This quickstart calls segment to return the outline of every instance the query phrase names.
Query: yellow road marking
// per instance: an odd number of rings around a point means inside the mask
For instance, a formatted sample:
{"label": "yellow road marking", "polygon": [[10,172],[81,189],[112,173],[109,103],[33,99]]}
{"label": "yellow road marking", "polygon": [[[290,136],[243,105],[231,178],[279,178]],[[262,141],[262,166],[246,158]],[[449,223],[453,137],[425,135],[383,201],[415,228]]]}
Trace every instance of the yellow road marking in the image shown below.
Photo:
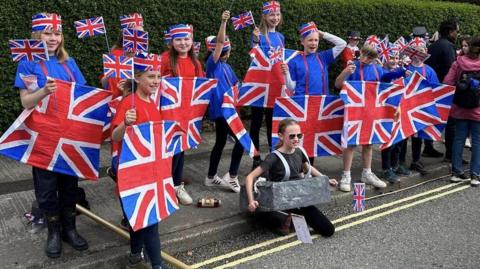
{"label": "yellow road marking", "polygon": [[[269,240],[263,242],[258,244],[254,245],[241,249],[219,256],[206,260],[202,262],[191,265],[191,268],[199,268],[206,265],[230,258],[241,254],[247,252],[260,248],[292,238],[296,236],[296,234],[289,234],[291,235],[284,236]],[[376,207],[357,213],[346,216],[332,221],[333,224],[339,223],[345,221],[349,219],[356,218],[363,215],[393,206],[397,204],[412,200],[427,195],[447,189],[458,185],[462,183],[453,183],[455,184],[450,184],[415,195],[408,197],[389,203]]]}
{"label": "yellow road marking", "polygon": [[[470,185],[468,185],[444,192],[433,196],[404,205],[372,216],[364,218],[354,222],[342,225],[336,228],[336,232],[370,221],[377,219],[408,208],[439,198],[444,196],[470,188]],[[223,265],[214,268],[217,269],[229,268],[249,261],[257,259],[263,256],[269,255],[301,244],[303,243],[297,240],[268,250],[263,251]],[[319,237],[318,235],[313,235],[311,239],[315,239]]]}

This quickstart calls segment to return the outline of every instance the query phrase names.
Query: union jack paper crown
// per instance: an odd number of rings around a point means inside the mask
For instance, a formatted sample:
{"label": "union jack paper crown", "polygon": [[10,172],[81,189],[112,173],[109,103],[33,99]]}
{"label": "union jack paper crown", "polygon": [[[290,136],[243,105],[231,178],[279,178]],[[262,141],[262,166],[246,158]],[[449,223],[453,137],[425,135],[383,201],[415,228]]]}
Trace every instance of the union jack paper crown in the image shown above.
{"label": "union jack paper crown", "polygon": [[165,44],[168,44],[166,45],[170,44],[172,39],[170,34],[168,30],[165,30],[164,33],[164,37],[163,39]]}
{"label": "union jack paper crown", "polygon": [[416,37],[412,39],[408,44],[410,46],[418,47],[422,47],[426,48],[427,47],[427,43],[426,43],[425,39],[424,39],[420,37]]}
{"label": "union jack paper crown", "polygon": [[131,14],[119,16],[121,27],[121,29],[126,29],[124,28],[132,29],[138,27],[142,27],[144,26],[143,19],[142,15],[139,13],[131,13]]}
{"label": "union jack paper crown", "polygon": [[280,11],[280,3],[277,1],[268,1],[263,3],[262,12],[263,14],[267,15],[273,12]]}
{"label": "union jack paper crown", "polygon": [[[215,49],[217,41],[215,36],[208,36],[205,40],[207,50],[213,52]],[[227,51],[231,48],[231,44],[227,35],[225,38],[225,41],[223,45],[222,52],[226,52]]]}
{"label": "union jack paper crown", "polygon": [[62,31],[62,21],[61,16],[55,13],[39,13],[32,16],[32,32],[43,31],[51,30],[56,31]]}
{"label": "union jack paper crown", "polygon": [[134,60],[134,69],[140,71],[144,72],[145,71],[160,71],[161,67],[161,56],[157,54],[150,53],[144,52],[139,52],[135,55]]}
{"label": "union jack paper crown", "polygon": [[191,25],[187,24],[177,24],[169,27],[168,31],[171,39],[190,37],[192,37],[193,33],[193,28]]}
{"label": "union jack paper crown", "polygon": [[310,22],[300,25],[299,30],[298,29],[301,38],[303,39],[309,35],[314,32],[318,32],[318,29],[315,23],[313,22]]}

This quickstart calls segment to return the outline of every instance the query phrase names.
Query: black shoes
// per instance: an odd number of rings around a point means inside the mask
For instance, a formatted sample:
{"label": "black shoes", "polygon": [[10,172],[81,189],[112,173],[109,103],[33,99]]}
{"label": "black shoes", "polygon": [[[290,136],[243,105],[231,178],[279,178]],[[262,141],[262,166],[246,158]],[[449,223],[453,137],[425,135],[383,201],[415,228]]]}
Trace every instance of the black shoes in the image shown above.
{"label": "black shoes", "polygon": [[60,232],[60,217],[57,215],[48,215],[47,213],[47,221],[48,233],[47,240],[46,249],[45,249],[47,257],[52,258],[56,258],[60,257],[62,249],[62,246]]}
{"label": "black shoes", "polygon": [[410,170],[419,172],[423,177],[429,173],[425,168],[423,164],[419,161],[417,162],[413,162],[410,166]]}
{"label": "black shoes", "polygon": [[433,148],[428,148],[430,149],[424,149],[422,153],[423,158],[424,157],[437,158],[443,157],[443,153],[440,152]]}
{"label": "black shoes", "polygon": [[62,239],[69,244],[75,249],[80,251],[88,249],[88,244],[86,240],[81,236],[80,236],[76,230],[76,220],[75,222],[76,213],[74,208],[64,208],[62,212],[62,227],[63,225],[62,233]]}

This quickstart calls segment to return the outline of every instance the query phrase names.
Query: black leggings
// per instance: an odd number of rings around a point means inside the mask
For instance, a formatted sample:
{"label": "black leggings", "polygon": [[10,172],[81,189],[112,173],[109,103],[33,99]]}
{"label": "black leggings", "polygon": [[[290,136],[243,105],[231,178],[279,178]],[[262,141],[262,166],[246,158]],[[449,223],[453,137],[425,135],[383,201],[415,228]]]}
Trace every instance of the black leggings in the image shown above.
{"label": "black leggings", "polygon": [[181,185],[183,176],[184,158],[184,151],[173,156],[172,161],[172,176],[174,184],[174,186],[178,186]]}
{"label": "black leggings", "polygon": [[[412,157],[412,163],[416,163],[420,160],[422,144],[422,138],[415,137],[411,137],[412,145],[411,143]],[[404,143],[401,147],[400,156],[400,161],[401,165],[406,163],[407,145],[407,138],[406,140],[405,138]]]}
{"label": "black leggings", "polygon": [[[269,148],[271,150],[272,131],[272,126],[273,108],[253,107],[252,105],[251,110],[251,115],[250,136],[258,152],[260,148],[259,136],[264,114],[265,114],[265,118],[267,129],[267,136]],[[253,158],[260,158],[260,156],[256,156]]]}
{"label": "black leggings", "polygon": [[229,172],[230,176],[237,176],[241,160],[243,153],[243,147],[230,129],[225,119],[222,118],[215,120],[216,140],[210,156],[210,161],[208,173],[208,177],[213,177],[217,172],[218,166],[221,159],[222,153],[226,143],[227,139],[227,135],[230,134],[235,140],[235,144],[232,153],[230,167]]}
{"label": "black leggings", "polygon": [[[308,225],[316,232],[325,237],[329,237],[333,235],[335,231],[335,227],[330,221],[317,207],[313,206],[306,206],[308,207],[297,208],[284,211],[286,212],[304,216]],[[277,229],[281,227],[285,221],[287,215],[277,211],[261,213],[257,215],[260,221],[266,226],[273,229]]]}
{"label": "black leggings", "polygon": [[399,164],[400,155],[401,149],[406,140],[403,140],[381,151],[382,167],[383,170],[387,170],[396,168]]}

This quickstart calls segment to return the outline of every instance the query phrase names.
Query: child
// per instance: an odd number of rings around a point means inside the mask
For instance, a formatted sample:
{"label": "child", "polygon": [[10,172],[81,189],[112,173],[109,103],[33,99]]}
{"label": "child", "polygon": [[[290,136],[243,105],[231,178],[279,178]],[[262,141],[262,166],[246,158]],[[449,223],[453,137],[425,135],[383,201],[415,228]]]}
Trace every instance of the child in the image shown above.
{"label": "child", "polygon": [[[422,75],[429,83],[436,84],[440,83],[435,71],[431,67],[426,64],[424,64],[422,60],[417,57],[413,56],[411,58],[412,62],[407,68],[407,70],[413,73],[415,71]],[[412,162],[410,166],[410,170],[417,171],[423,175],[429,174],[427,173],[429,172],[425,169],[423,164],[420,160],[422,144],[422,139],[412,135]],[[415,50],[423,53],[427,53],[427,49],[426,44],[422,39],[417,37],[417,38],[413,40],[418,42],[411,42],[410,47]],[[402,158],[403,160],[406,153],[406,143],[402,150]],[[432,152],[437,150],[427,149],[427,141],[424,152]],[[433,149],[433,143],[429,144]],[[438,157],[442,157],[441,153]]]}
{"label": "child", "polygon": [[[253,192],[253,183],[262,173],[266,172],[268,181],[281,181],[285,176],[285,169],[282,161],[287,162],[290,169],[290,175],[289,180],[298,180],[302,178],[304,174],[311,169],[312,176],[319,176],[323,175],[319,171],[309,164],[308,159],[303,149],[300,148],[300,141],[303,137],[300,127],[296,121],[292,119],[283,119],[279,124],[278,134],[280,141],[275,150],[285,159],[281,160],[277,153],[270,153],[261,164],[250,173],[246,179],[246,189],[249,206],[248,204],[249,211],[254,212],[259,207],[259,203],[254,199]],[[335,228],[328,218],[319,210],[314,206],[307,206],[286,211],[289,213],[299,214],[304,216],[308,224],[318,233],[326,237],[332,236],[335,232]],[[283,213],[274,211],[259,215],[270,225],[283,234],[288,234],[292,218]],[[336,179],[330,179],[329,184],[336,187],[337,183]]]}
{"label": "child", "polygon": [[[195,55],[193,49],[193,30],[191,26],[187,24],[178,24],[169,27],[169,31],[171,39],[171,47],[168,54],[162,54],[162,60],[161,75],[163,76],[180,77],[205,77],[201,64]],[[192,204],[193,200],[185,189],[182,181],[184,161],[184,152],[181,152],[173,157],[172,166],[172,175],[176,191],[176,194],[181,204],[186,205]]]}
{"label": "child", "polygon": [[220,186],[231,190],[238,193],[241,189],[238,180],[238,171],[243,153],[243,148],[239,141],[235,138],[235,144],[232,152],[231,161],[229,172],[220,178],[217,174],[217,170],[226,141],[228,133],[235,137],[231,131],[228,124],[222,114],[221,109],[224,93],[239,82],[232,68],[227,62],[230,54],[231,48],[230,42],[225,34],[226,24],[230,16],[230,11],[223,11],[221,23],[216,39],[213,35],[206,38],[206,45],[208,52],[206,59],[206,65],[207,77],[218,79],[217,89],[212,96],[209,107],[209,119],[215,121],[216,137],[215,144],[211,152],[208,174],[203,183],[207,186]]}
{"label": "child", "polygon": [[[150,96],[158,89],[160,82],[160,74],[159,70],[154,70],[146,71],[145,66],[135,65],[135,77],[134,84],[136,91],[133,97],[129,96],[124,97],[119,105],[112,123],[112,143],[120,144],[125,134],[126,126],[151,121],[160,121],[161,117],[160,112]],[[128,258],[129,263],[127,268],[137,268],[143,261],[141,253],[144,245],[153,268],[162,268],[162,262],[160,254],[160,241],[158,233],[158,224],[154,224],[135,232],[129,226],[130,240],[130,252]]]}
{"label": "child", "polygon": [[[282,16],[279,1],[271,1],[262,3],[263,4],[261,21],[259,27],[254,29],[252,37],[252,47],[258,44],[265,54],[265,55],[269,55],[269,51],[273,48],[284,48],[285,40],[284,36],[277,31],[277,27],[282,23]],[[252,105],[251,110],[251,114],[250,135],[257,150],[261,149],[260,148],[259,136],[264,114],[267,128],[267,138],[270,149],[271,147],[271,143],[273,108],[253,107]],[[252,170],[260,164],[261,160],[260,155],[253,157]]]}
{"label": "child", "polygon": [[358,45],[361,39],[360,32],[358,31],[348,31],[347,34],[347,45],[346,47],[341,54],[340,59],[341,65],[342,63],[342,68],[346,68],[349,61],[353,61],[353,60],[357,59],[360,53],[360,48],[359,50]]}
{"label": "child", "polygon": [[[56,82],[46,77],[70,81],[82,85],[87,83],[73,58],[69,57],[64,47],[64,39],[60,16],[53,13],[40,13],[32,16],[32,38],[42,40],[46,42],[49,57],[49,61],[19,65],[16,76],[15,87],[19,88],[22,106],[26,109],[34,108],[43,98],[56,91]],[[48,232],[46,250],[46,255],[51,258],[57,258],[61,255],[62,245],[62,239],[72,246],[76,250],[88,250],[88,242],[76,232],[76,220],[75,199],[78,186],[78,177],[62,174],[34,167],[32,171],[36,196],[39,206],[45,213],[48,224]],[[33,70],[32,74],[37,77],[39,89],[33,90],[26,90],[27,86],[21,81],[19,72],[29,72]]]}
{"label": "child", "polygon": [[[385,73],[382,67],[375,63],[378,57],[378,53],[376,49],[368,45],[364,45],[360,52],[360,58],[358,61],[350,62],[337,78],[335,82],[335,87],[341,89],[345,80],[370,81],[379,81],[391,79],[391,77],[401,76],[405,73],[400,71],[397,75],[396,72]],[[378,188],[385,188],[386,186],[385,182],[381,181],[371,170],[371,166],[373,150],[372,145],[362,145],[362,153],[363,169],[361,181],[367,184],[370,184]],[[346,147],[343,152],[343,157],[344,169],[339,187],[341,191],[347,192],[351,192],[351,169],[353,157],[354,147]]]}
{"label": "child", "polygon": [[[310,22],[300,26],[299,30],[301,42],[304,48],[303,53],[298,55],[287,64],[282,63],[282,71],[286,76],[287,88],[294,91],[295,95],[329,95],[328,82],[328,67],[345,48],[346,42],[340,38],[331,34],[324,32],[318,30],[314,22]],[[324,39],[336,45],[331,49],[319,52],[317,52],[320,39]]]}

